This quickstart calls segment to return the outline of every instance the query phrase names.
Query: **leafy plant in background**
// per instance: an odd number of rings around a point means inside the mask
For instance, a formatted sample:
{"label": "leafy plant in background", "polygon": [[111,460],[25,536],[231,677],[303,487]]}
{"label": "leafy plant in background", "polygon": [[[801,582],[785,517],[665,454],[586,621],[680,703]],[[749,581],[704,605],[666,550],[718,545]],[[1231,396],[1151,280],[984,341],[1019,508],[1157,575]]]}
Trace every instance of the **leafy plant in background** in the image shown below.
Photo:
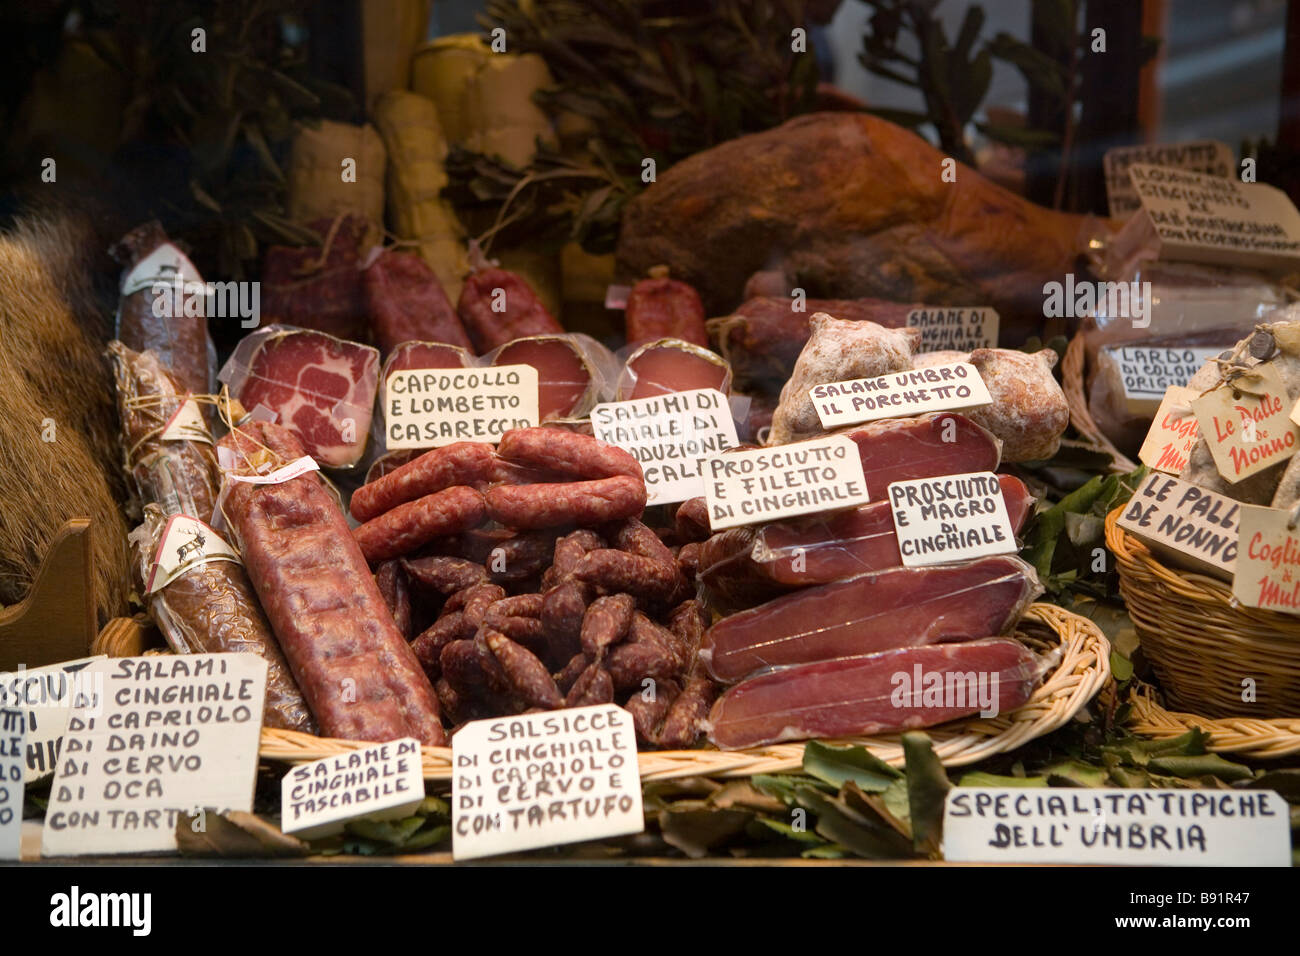
{"label": "leafy plant in background", "polygon": [[556,86],[536,95],[539,103],[552,117],[565,114],[585,120],[590,130],[579,156],[542,151],[528,169],[517,169],[466,149],[454,152],[449,163],[449,195],[459,202],[492,207],[509,197],[511,228],[516,235],[561,235],[578,239],[591,253],[612,251],[622,204],[643,187],[642,161],[652,158],[660,171],[699,151],[744,134],[768,129],[815,107],[817,73],[814,53],[792,50],[792,29],[803,26],[811,0],[716,0],[707,4],[657,0],[489,0],[481,22],[486,29],[504,27],[510,52],[537,53],[546,60]]}
{"label": "leafy plant in background", "polygon": [[[160,5],[137,0],[87,0],[82,5],[87,37],[101,57],[128,79],[132,95],[124,113],[117,157],[126,187],[151,191],[141,201],[175,233],[187,240],[212,272],[241,279],[265,242],[317,243],[315,235],[285,219],[283,207],[286,183],[281,164],[287,154],[296,121],[348,115],[354,110],[348,91],[313,76],[306,64],[306,40],[301,17],[310,0],[220,0],[211,4],[187,0]],[[194,30],[203,30],[204,52],[194,51]]]}

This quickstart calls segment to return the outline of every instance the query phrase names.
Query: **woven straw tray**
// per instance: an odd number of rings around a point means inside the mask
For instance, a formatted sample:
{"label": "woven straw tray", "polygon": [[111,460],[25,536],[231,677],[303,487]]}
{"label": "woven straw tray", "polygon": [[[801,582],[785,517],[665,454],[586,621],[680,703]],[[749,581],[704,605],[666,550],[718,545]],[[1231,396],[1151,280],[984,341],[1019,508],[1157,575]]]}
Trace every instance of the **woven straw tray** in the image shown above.
{"label": "woven straw tray", "polygon": [[[974,717],[929,729],[939,759],[947,766],[963,766],[1012,749],[1066,725],[1109,679],[1109,641],[1091,621],[1055,606],[1041,603],[1030,606],[1024,621],[1041,626],[1027,628],[1016,635],[1038,651],[1060,646],[1061,661],[1022,707],[989,719]],[[691,776],[732,777],[797,770],[802,766],[803,743],[790,743],[738,751],[706,749],[675,751],[648,751],[638,754],[642,780],[658,780]],[[345,753],[368,744],[274,729],[262,729],[260,757],[272,761],[294,763]],[[898,735],[834,741],[862,745],[893,766],[903,765],[903,752]],[[423,747],[423,772],[426,780],[448,781],[452,775],[452,749]]]}
{"label": "woven straw tray", "polygon": [[1276,759],[1300,753],[1300,718],[1267,719],[1241,718],[1209,718],[1192,714],[1167,710],[1159,704],[1148,686],[1131,695],[1132,712],[1127,723],[1128,729],[1141,736],[1162,739],[1177,737],[1194,728],[1210,736],[1205,747],[1212,752],[1229,753],[1248,758],[1261,759]]}

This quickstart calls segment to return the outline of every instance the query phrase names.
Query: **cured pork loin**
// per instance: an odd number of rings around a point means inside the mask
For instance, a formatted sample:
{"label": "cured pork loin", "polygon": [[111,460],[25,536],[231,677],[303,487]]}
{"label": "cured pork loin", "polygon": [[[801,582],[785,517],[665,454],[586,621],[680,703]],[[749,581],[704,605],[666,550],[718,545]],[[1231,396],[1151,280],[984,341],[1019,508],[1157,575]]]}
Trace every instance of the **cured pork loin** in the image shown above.
{"label": "cured pork loin", "polygon": [[1000,441],[965,415],[948,412],[937,412],[910,418],[881,420],[854,427],[844,433],[858,445],[868,491],[873,501],[885,501],[889,484],[898,481],[995,470],[1000,462]]}
{"label": "cured pork loin", "polygon": [[1014,639],[994,638],[964,643],[903,648],[773,670],[731,687],[713,706],[706,725],[710,742],[722,749],[737,749],[793,740],[881,734],[928,727],[977,713],[987,716],[1012,711],[1028,701],[1043,672],[1043,662],[1024,645]]}
{"label": "cured pork loin", "polygon": [[250,412],[260,405],[275,413],[277,422],[293,432],[316,462],[327,467],[351,467],[361,460],[370,426],[378,382],[379,354],[376,349],[318,332],[283,326],[270,326],[243,339],[219,376],[229,384],[231,392]]}
{"label": "cured pork loin", "polygon": [[723,682],[733,682],[762,669],[877,652],[893,648],[972,640],[1008,632],[1042,588],[1032,567],[1014,556],[993,556],[958,564],[919,568],[897,568],[793,593],[721,619],[707,631],[700,654],[711,674]]}
{"label": "cured pork loin", "polygon": [[[445,743],[437,698],[414,653],[401,634],[339,507],[315,474],[309,472],[282,482],[259,484],[228,479],[223,512],[236,537],[253,587],[308,704],[325,736],[379,742],[410,736],[435,747]],[[258,472],[258,466],[287,464],[304,456],[303,447],[290,431],[268,422],[254,422],[226,435],[218,444],[234,455],[236,476]]]}

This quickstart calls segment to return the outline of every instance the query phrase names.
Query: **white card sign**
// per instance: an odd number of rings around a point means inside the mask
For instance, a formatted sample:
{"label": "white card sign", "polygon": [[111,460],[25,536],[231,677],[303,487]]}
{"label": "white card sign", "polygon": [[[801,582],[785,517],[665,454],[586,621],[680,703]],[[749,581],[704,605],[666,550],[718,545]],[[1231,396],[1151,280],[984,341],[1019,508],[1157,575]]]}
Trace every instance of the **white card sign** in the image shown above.
{"label": "white card sign", "polygon": [[1233,588],[1233,596],[1245,606],[1300,615],[1300,526],[1289,530],[1290,509],[1275,509],[1267,507],[1243,505],[1240,513],[1238,546]]}
{"label": "white card sign", "polygon": [[1130,165],[1129,174],[1151,228],[1160,261],[1186,261],[1288,272],[1300,265],[1300,213],[1282,190],[1262,183],[1243,183],[1239,180],[1137,163]]}
{"label": "white card sign", "polygon": [[912,416],[934,411],[964,409],[990,404],[992,399],[977,369],[970,363],[958,362],[893,373],[879,377],[818,384],[809,389],[809,395],[824,429],[830,429],[886,418]]}
{"label": "white card sign", "polygon": [[635,736],[631,714],[612,704],[469,722],[453,736],[453,858],[463,860],[641,832],[644,826]]}
{"label": "white card sign", "polygon": [[1125,506],[1117,524],[1140,539],[1154,551],[1174,562],[1226,580],[1232,579],[1236,563],[1241,504],[1235,500],[1162,473],[1154,472],[1147,477]]}
{"label": "white card sign", "polygon": [[79,700],[87,703],[102,699],[103,678],[101,673],[86,673],[87,665],[105,658],[101,655],[62,663],[0,674],[0,706],[23,707],[26,712],[26,753],[24,783],[31,783],[49,776],[54,772],[59,751],[72,708]]}
{"label": "white card sign", "polygon": [[20,860],[20,852],[24,794],[24,780],[26,744],[26,726],[27,710],[23,707],[0,706],[0,860]]}
{"label": "white card sign", "polygon": [[704,463],[706,501],[713,532],[736,526],[827,510],[843,509],[870,501],[857,445],[848,436],[836,435],[767,448],[734,452],[709,458]]}
{"label": "white card sign", "polygon": [[704,494],[703,460],[739,444],[728,399],[717,389],[696,389],[640,399],[599,404],[592,409],[591,419],[594,437],[629,451],[640,463],[644,473],[649,506],[681,502]]}
{"label": "white card sign", "polygon": [[1170,387],[1161,401],[1139,453],[1140,461],[1154,470],[1177,475],[1186,467],[1193,447],[1200,436],[1200,426],[1190,406],[1191,401],[1200,394],[1197,390],[1186,387]]}
{"label": "white card sign", "polygon": [[1181,143],[1121,146],[1107,150],[1102,159],[1111,218],[1125,219],[1142,206],[1128,174],[1128,168],[1135,163],[1177,168],[1220,177],[1231,177],[1235,171],[1235,159],[1232,149],[1221,141],[1206,140]]}
{"label": "white card sign", "polygon": [[426,449],[464,441],[497,442],[507,430],[539,425],[539,390],[537,369],[530,365],[519,364],[467,369],[416,369],[393,371],[385,382],[384,425],[388,449]]}
{"label": "white card sign", "polygon": [[313,839],[343,831],[344,822],[354,819],[381,820],[401,819],[414,813],[424,798],[420,743],[415,738],[401,738],[294,766],[281,780],[281,830],[304,839]]}
{"label": "white card sign", "polygon": [[1289,805],[1274,790],[1145,790],[1110,788],[956,788],[950,790],[945,801],[943,855],[948,862],[1212,866],[1291,866]]}
{"label": "white card sign", "polygon": [[105,659],[90,665],[86,671],[103,675],[103,699],[72,710],[51,790],[42,839],[42,856],[174,851],[177,815],[202,809],[251,811],[267,673],[266,660],[250,652]]}
{"label": "white card sign", "polygon": [[1220,474],[1230,482],[1234,483],[1290,458],[1300,446],[1300,428],[1289,417],[1291,403],[1279,369],[1272,362],[1266,362],[1226,384],[1192,400],[1191,405]]}
{"label": "white card sign", "polygon": [[1113,346],[1102,349],[1118,368],[1127,409],[1132,415],[1153,416],[1170,387],[1184,387],[1208,360],[1223,350],[1210,347],[1195,347],[1179,348]]}
{"label": "white card sign", "polygon": [[997,346],[999,327],[999,315],[994,309],[987,307],[971,307],[953,308],[931,307],[910,310],[906,318],[906,327],[921,329],[922,337],[918,352],[927,352],[949,350],[968,352],[978,348],[993,348]]}
{"label": "white card sign", "polygon": [[903,563],[907,567],[922,567],[992,555],[1017,553],[1018,547],[997,475],[990,471],[895,482],[888,486],[888,495]]}

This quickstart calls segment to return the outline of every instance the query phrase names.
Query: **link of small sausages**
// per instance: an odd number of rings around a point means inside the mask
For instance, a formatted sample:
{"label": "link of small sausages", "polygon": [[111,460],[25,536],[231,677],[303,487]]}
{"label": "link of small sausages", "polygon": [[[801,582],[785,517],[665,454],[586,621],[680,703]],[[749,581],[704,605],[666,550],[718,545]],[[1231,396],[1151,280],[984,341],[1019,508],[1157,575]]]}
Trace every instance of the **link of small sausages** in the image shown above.
{"label": "link of small sausages", "polygon": [[482,523],[487,513],[482,494],[470,487],[456,486],[399,505],[371,519],[353,530],[353,535],[367,561],[374,563],[408,554],[439,537],[459,533]]}
{"label": "link of small sausages", "polygon": [[412,636],[412,609],[406,573],[397,560],[390,560],[381,563],[375,574],[376,583],[388,607],[401,634],[409,641]]}
{"label": "link of small sausages", "polygon": [[592,658],[598,658],[608,646],[615,644],[623,638],[632,623],[635,610],[635,600],[630,594],[617,594],[598,597],[587,608],[581,625],[580,638],[583,653]]}
{"label": "link of small sausages", "polygon": [[483,632],[484,640],[516,693],[527,705],[551,709],[562,707],[564,700],[546,667],[534,654],[499,631],[486,627]]}
{"label": "link of small sausages", "polygon": [[711,528],[708,515],[706,499],[702,496],[686,500],[679,506],[674,516],[674,526],[679,539],[683,542],[701,542],[711,537]]}
{"label": "link of small sausages", "polygon": [[647,500],[645,484],[641,479],[623,475],[613,477],[564,483],[520,485],[499,485],[489,488],[484,496],[487,516],[498,523],[523,530],[579,525],[597,525],[638,515],[643,512]]}
{"label": "link of small sausages", "polygon": [[497,445],[497,453],[501,458],[519,465],[543,469],[581,479],[600,479],[626,475],[643,483],[644,477],[640,463],[627,451],[589,436],[574,432],[539,427],[510,430],[504,434]]}
{"label": "link of small sausages", "polygon": [[622,643],[612,648],[605,657],[604,664],[614,682],[616,690],[623,691],[639,688],[642,681],[648,678],[658,682],[671,677],[676,673],[671,652],[656,642]]}
{"label": "link of small sausages", "polygon": [[477,485],[490,480],[497,457],[491,444],[475,442],[459,442],[428,451],[384,476],[358,488],[352,495],[349,509],[358,521],[367,522],[403,504],[456,486]]}
{"label": "link of small sausages", "polygon": [[594,662],[582,653],[576,653],[555,677],[556,682],[561,691],[567,693],[581,675]]}
{"label": "link of small sausages", "polygon": [[483,566],[467,559],[447,556],[432,556],[416,559],[401,559],[401,565],[410,578],[425,588],[448,595],[460,592],[487,581],[487,573]]}
{"label": "link of small sausages", "polygon": [[540,617],[552,649],[552,657],[564,661],[566,654],[577,653],[585,613],[592,596],[589,586],[575,580],[568,580],[556,585],[545,593]]}
{"label": "link of small sausages", "polygon": [[698,737],[702,723],[707,716],[716,696],[716,687],[708,677],[698,676],[688,680],[685,688],[674,700],[659,732],[657,741],[660,746],[669,749],[679,749],[691,746]]}
{"label": "link of small sausages", "polygon": [[577,707],[613,703],[615,693],[612,678],[599,662],[594,662],[581,673],[570,689],[565,698],[565,707]]}
{"label": "link of small sausages", "polygon": [[680,583],[680,575],[675,563],[668,563],[614,549],[600,549],[586,553],[580,560],[574,572],[574,577],[609,592],[624,592],[651,600],[666,600],[676,592]]}
{"label": "link of small sausages", "polygon": [[655,681],[652,693],[648,699],[643,689],[632,694],[624,706],[631,713],[637,737],[644,743],[654,745],[659,744],[659,727],[663,722],[680,690],[680,686],[670,678]]}
{"label": "link of small sausages", "polygon": [[465,640],[472,637],[476,628],[466,620],[464,613],[459,611],[441,616],[412,642],[412,647],[425,672],[434,681],[441,675],[441,655],[444,648],[453,641]]}
{"label": "link of small sausages", "polygon": [[465,617],[476,629],[481,625],[490,607],[506,597],[504,589],[498,585],[492,584],[480,584],[471,590],[465,600],[463,609]]}

